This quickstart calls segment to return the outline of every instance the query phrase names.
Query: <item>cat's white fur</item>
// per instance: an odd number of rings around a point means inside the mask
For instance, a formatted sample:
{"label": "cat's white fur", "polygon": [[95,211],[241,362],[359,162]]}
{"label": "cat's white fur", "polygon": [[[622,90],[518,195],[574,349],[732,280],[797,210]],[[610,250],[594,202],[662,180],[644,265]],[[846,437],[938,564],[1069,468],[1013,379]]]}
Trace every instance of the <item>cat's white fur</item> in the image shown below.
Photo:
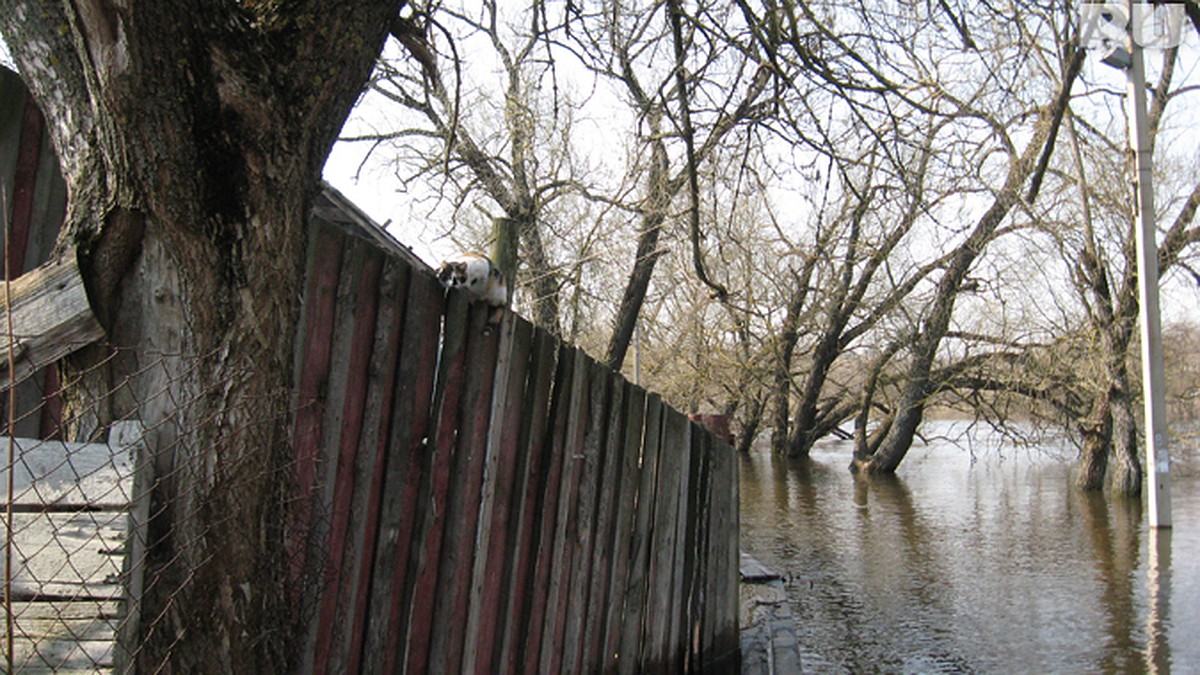
{"label": "cat's white fur", "polygon": [[476,300],[481,300],[494,307],[503,306],[507,303],[507,288],[502,274],[487,256],[472,252],[466,252],[444,261],[438,271],[439,280],[449,288],[463,288]]}
{"label": "cat's white fur", "polygon": [[467,292],[471,299],[485,302],[493,308],[489,315],[484,331],[486,335],[500,324],[508,299],[507,287],[503,275],[487,256],[473,252],[466,252],[444,261],[439,268],[437,275],[442,284],[448,288],[460,288]]}

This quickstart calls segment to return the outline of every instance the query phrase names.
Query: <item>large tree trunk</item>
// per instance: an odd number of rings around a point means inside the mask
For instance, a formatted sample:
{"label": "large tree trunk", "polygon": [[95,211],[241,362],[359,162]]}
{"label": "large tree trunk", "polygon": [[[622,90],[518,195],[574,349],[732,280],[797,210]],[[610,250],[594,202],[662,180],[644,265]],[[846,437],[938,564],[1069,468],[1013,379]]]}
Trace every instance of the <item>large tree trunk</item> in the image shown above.
{"label": "large tree trunk", "polygon": [[775,345],[772,388],[772,426],[771,445],[773,454],[783,457],[787,452],[790,421],[792,386],[792,362],[799,337],[802,314],[811,288],[811,277],[816,267],[817,255],[807,257],[801,272],[795,277],[783,325]]}
{"label": "large tree trunk", "polygon": [[71,196],[58,254],[78,256],[94,307],[117,357],[92,349],[67,363],[68,400],[78,433],[87,434],[120,417],[140,416],[157,437],[155,503],[162,506],[151,525],[152,551],[143,607],[145,643],[137,658],[145,670],[252,672],[287,671],[293,657],[298,597],[286,580],[286,537],[293,339],[309,202],[317,187],[323,160],[370,70],[400,3],[267,3],[140,2],[0,0],[0,28],[49,122]]}
{"label": "large tree trunk", "polygon": [[648,185],[637,244],[636,258],[619,305],[613,331],[606,349],[605,365],[612,370],[620,370],[632,341],[634,333],[656,264],[664,252],[659,242],[670,201],[678,190],[678,181],[673,185],[668,176],[669,162],[665,145],[661,138],[662,121],[660,112],[652,116],[650,122],[655,134],[650,144],[650,152]]}
{"label": "large tree trunk", "polygon": [[[1134,402],[1129,395],[1128,378],[1123,376],[1114,387],[1115,393],[1111,401],[1113,424],[1112,450],[1115,463],[1113,469],[1112,484],[1114,493],[1127,496],[1136,496],[1141,493],[1143,478],[1142,466],[1139,457],[1139,449]],[[1122,367],[1123,374],[1127,374],[1126,369]]]}
{"label": "large tree trunk", "polygon": [[1109,451],[1111,446],[1113,425],[1110,404],[1111,396],[1105,395],[1096,398],[1093,402],[1092,410],[1086,419],[1080,422],[1079,426],[1082,437],[1081,453],[1076,476],[1076,485],[1084,491],[1098,491],[1103,489],[1107,470]]}

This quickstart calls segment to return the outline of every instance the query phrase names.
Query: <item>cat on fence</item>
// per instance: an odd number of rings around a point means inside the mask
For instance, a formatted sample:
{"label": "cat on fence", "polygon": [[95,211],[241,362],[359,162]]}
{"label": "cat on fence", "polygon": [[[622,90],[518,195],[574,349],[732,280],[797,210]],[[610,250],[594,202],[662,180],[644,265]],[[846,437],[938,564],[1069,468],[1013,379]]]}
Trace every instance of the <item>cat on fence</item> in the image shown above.
{"label": "cat on fence", "polygon": [[485,255],[474,252],[465,252],[443,261],[437,272],[438,279],[447,288],[461,288],[466,292],[472,301],[483,301],[492,307],[483,333],[488,334],[500,324],[508,298],[506,282],[499,268]]}

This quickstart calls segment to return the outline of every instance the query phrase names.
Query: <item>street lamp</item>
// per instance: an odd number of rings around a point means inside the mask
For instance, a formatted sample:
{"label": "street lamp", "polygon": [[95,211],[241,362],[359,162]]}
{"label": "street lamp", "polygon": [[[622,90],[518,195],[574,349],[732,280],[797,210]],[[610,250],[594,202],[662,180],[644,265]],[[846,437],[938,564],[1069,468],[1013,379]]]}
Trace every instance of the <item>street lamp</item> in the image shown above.
{"label": "street lamp", "polygon": [[[1170,464],[1164,390],[1164,371],[1158,285],[1159,281],[1152,176],[1152,163],[1147,103],[1143,49],[1133,30],[1126,30],[1126,46],[1110,49],[1103,59],[1103,63],[1125,71],[1128,79],[1127,103],[1129,124],[1128,137],[1134,160],[1136,224],[1142,374],[1145,426],[1145,459],[1148,481],[1149,526],[1153,528],[1171,528],[1170,488],[1169,475]],[[1135,10],[1135,1],[1129,0],[1129,17],[1145,16]]]}

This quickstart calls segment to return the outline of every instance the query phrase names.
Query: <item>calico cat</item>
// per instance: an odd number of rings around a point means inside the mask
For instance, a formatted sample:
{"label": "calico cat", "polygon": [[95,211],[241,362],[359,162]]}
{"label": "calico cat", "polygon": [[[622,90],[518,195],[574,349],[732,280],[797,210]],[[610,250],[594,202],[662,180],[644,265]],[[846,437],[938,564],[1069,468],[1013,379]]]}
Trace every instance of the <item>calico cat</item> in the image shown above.
{"label": "calico cat", "polygon": [[438,279],[446,288],[462,288],[471,299],[485,302],[493,308],[489,313],[487,324],[484,329],[485,334],[490,332],[500,324],[508,298],[507,287],[502,273],[487,256],[474,252],[465,252],[443,261],[437,272]]}

